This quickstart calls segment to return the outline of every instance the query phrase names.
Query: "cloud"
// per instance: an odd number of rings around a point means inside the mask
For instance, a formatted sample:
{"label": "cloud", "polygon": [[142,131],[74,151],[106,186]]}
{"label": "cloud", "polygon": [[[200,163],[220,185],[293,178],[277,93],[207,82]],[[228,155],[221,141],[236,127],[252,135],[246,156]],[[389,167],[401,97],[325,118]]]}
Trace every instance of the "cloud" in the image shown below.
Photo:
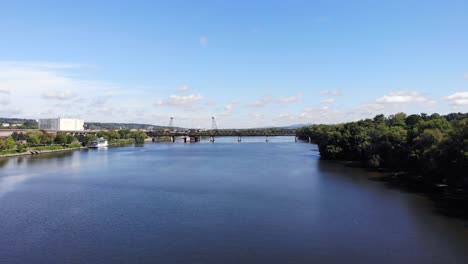
{"label": "cloud", "polygon": [[205,101],[205,105],[210,106],[216,105],[217,103],[217,101],[212,99],[208,99]]}
{"label": "cloud", "polygon": [[186,85],[184,85],[180,87],[176,90],[179,92],[185,92],[191,89],[190,88],[190,87]]}
{"label": "cloud", "polygon": [[16,68],[31,69],[54,70],[78,68],[88,67],[87,66],[80,64],[75,63],[53,62],[28,61],[0,61],[0,67],[5,68]]}
{"label": "cloud", "polygon": [[279,115],[274,119],[278,122],[283,125],[289,125],[292,123],[300,123],[323,124],[328,124],[337,123],[343,120],[343,112],[331,109],[326,106],[322,107],[309,107],[305,108],[298,114],[284,113]]}
{"label": "cloud", "polygon": [[55,90],[53,91],[48,91],[43,93],[42,96],[43,99],[62,100],[68,100],[73,98],[76,97],[76,94],[68,90],[64,91],[59,91]]}
{"label": "cloud", "polygon": [[[284,125],[291,122],[310,123],[320,123],[329,124],[346,122],[373,117],[378,114],[383,114],[387,115],[394,114],[398,112],[416,113],[425,112],[432,112],[433,108],[437,102],[429,97],[414,91],[401,91],[387,94],[380,97],[369,101],[357,106],[346,109],[335,109],[332,104],[335,98],[328,98],[321,101],[327,104],[321,107],[305,107],[302,112],[297,114],[285,113],[277,116],[274,120]],[[458,103],[468,103],[468,93],[457,93],[445,98],[448,100],[452,100]]]}
{"label": "cloud", "polygon": [[200,36],[199,39],[199,44],[202,46],[207,46],[208,44],[208,37],[204,36]]}
{"label": "cloud", "polygon": [[252,107],[262,107],[267,105],[273,102],[273,99],[268,97],[264,98],[258,99],[257,100],[253,102],[248,104],[247,106]]}
{"label": "cloud", "polygon": [[11,104],[11,100],[10,99],[2,98],[4,99],[0,99],[0,106],[10,105]]}
{"label": "cloud", "polygon": [[465,73],[464,75],[464,79],[467,80],[468,80],[468,73]]}
{"label": "cloud", "polygon": [[388,94],[383,96],[383,97],[377,99],[376,102],[381,103],[391,103],[416,103],[427,102],[431,100],[425,96],[420,94],[421,93],[410,91],[400,91],[402,92],[397,92]]}
{"label": "cloud", "polygon": [[301,101],[303,96],[302,94],[299,94],[295,96],[290,96],[277,99],[277,102],[280,103],[286,104],[293,103]]}
{"label": "cloud", "polygon": [[458,92],[445,97],[443,98],[448,101],[453,107],[468,106],[468,92]]}
{"label": "cloud", "polygon": [[227,112],[231,112],[233,110],[234,104],[230,103],[231,104],[228,104],[224,106],[224,110]]}
{"label": "cloud", "polygon": [[189,95],[184,96],[174,95],[170,95],[167,99],[161,100],[159,100],[156,104],[156,105],[163,106],[190,106],[198,101],[202,100],[203,96],[199,94],[191,94]]}
{"label": "cloud", "polygon": [[[81,118],[88,120],[105,119],[115,121],[125,117],[121,116],[105,116],[104,112],[100,112],[101,108],[90,111],[89,103],[93,98],[104,97],[115,97],[120,99],[116,106],[116,109],[128,108],[128,101],[132,99],[133,90],[123,88],[120,84],[92,79],[85,79],[78,76],[88,75],[88,72],[83,72],[87,67],[82,68],[79,64],[67,63],[43,62],[26,62],[0,61],[0,97],[3,98],[3,94],[9,94],[10,105],[17,105],[21,106],[21,111],[17,111],[0,107],[0,112],[21,115],[16,117],[33,118],[40,118],[54,116],[63,116]],[[140,94],[139,100],[144,100],[149,97],[147,94]],[[149,107],[151,104],[150,99],[146,99]],[[86,95],[85,99],[77,96],[79,95]]]}
{"label": "cloud", "polygon": [[88,106],[91,108],[100,108],[105,107],[108,101],[109,101],[109,97],[100,96],[92,99]]}
{"label": "cloud", "polygon": [[420,93],[413,91],[400,91],[387,94],[379,98],[367,102],[351,109],[345,113],[346,121],[372,117],[378,114],[383,114],[388,115],[400,112],[414,113],[427,112],[434,112],[437,102],[429,97]]}
{"label": "cloud", "polygon": [[326,98],[328,99],[324,99],[319,102],[322,104],[331,104],[335,102],[337,100],[334,98]]}
{"label": "cloud", "polygon": [[11,91],[5,88],[0,88],[0,94],[11,94]]}
{"label": "cloud", "polygon": [[251,112],[253,113],[249,113],[249,116],[252,118],[259,120],[261,120],[265,118],[265,115],[261,113],[255,112]]}
{"label": "cloud", "polygon": [[327,89],[325,90],[321,90],[320,93],[321,95],[328,96],[341,96],[342,94],[340,90],[338,89]]}
{"label": "cloud", "polygon": [[249,107],[262,107],[266,106],[270,104],[290,104],[298,102],[302,100],[303,96],[302,94],[299,94],[295,96],[290,96],[279,98],[266,97],[258,99],[255,101],[248,104],[246,105]]}

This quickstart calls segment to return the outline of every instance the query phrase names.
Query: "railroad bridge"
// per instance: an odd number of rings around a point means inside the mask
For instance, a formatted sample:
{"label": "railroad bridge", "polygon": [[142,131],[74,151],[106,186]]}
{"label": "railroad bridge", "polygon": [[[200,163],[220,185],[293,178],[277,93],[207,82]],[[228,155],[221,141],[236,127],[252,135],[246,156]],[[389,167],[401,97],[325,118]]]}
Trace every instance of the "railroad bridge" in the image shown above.
{"label": "railroad bridge", "polygon": [[278,136],[294,136],[297,142],[296,129],[272,128],[268,129],[226,129],[198,130],[176,131],[161,130],[153,131],[147,131],[147,135],[153,139],[153,141],[157,141],[160,138],[168,138],[174,143],[177,137],[183,138],[185,142],[197,142],[203,137],[209,137],[210,141],[214,142],[216,137],[238,137],[238,142],[242,142],[242,137],[265,137],[265,139],[268,143],[269,137]]}

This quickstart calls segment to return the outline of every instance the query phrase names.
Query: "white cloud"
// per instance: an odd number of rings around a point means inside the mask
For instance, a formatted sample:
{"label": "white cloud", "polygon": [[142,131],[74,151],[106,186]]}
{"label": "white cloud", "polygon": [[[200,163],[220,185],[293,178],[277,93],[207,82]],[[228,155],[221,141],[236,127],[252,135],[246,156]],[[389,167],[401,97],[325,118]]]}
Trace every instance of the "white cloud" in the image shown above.
{"label": "white cloud", "polygon": [[0,61],[0,67],[5,68],[12,68],[33,69],[54,70],[67,69],[78,68],[82,68],[86,66],[84,65],[75,63],[53,62],[49,62],[29,61]]}
{"label": "white cloud", "polygon": [[279,98],[266,97],[258,99],[255,101],[248,104],[246,105],[249,107],[262,107],[266,106],[270,104],[290,104],[295,103],[301,101],[303,97],[302,94],[299,94],[295,96],[290,96]]}
{"label": "white cloud", "polygon": [[338,89],[328,89],[320,91],[320,94],[326,96],[341,96],[342,94],[340,90]]}
{"label": "white cloud", "polygon": [[[106,116],[104,111],[110,108],[97,108],[91,111],[88,105],[92,98],[105,97],[116,97],[121,100],[115,103],[119,106],[113,108],[120,110],[128,107],[128,103],[134,90],[126,89],[117,84],[109,82],[90,79],[84,79],[76,76],[82,76],[83,70],[90,67],[81,68],[78,64],[46,62],[24,62],[0,61],[0,97],[3,98],[3,94],[9,94],[10,107],[0,107],[0,111],[3,115],[10,114],[22,115],[16,117],[35,118],[57,116],[82,118],[86,120],[101,120],[104,118],[110,121],[115,121],[126,118],[120,115],[110,116]],[[21,112],[11,108],[11,105],[16,105],[21,106]],[[140,94],[139,101],[149,97],[147,94]],[[151,106],[151,100],[147,99],[148,106]],[[79,95],[83,95],[87,98],[80,98]],[[67,105],[59,102],[67,102]]]}
{"label": "white cloud", "polygon": [[203,96],[199,94],[191,94],[189,95],[184,96],[174,95],[170,95],[167,99],[161,100],[160,100],[155,104],[157,105],[178,106],[190,106],[198,101],[202,100]]}
{"label": "white cloud", "polygon": [[257,100],[253,102],[248,104],[247,106],[252,107],[262,107],[267,105],[273,102],[273,99],[268,97],[264,98],[258,99]]}
{"label": "white cloud", "polygon": [[454,107],[467,106],[468,104],[468,92],[458,92],[445,97],[443,98],[448,101]]}
{"label": "white cloud", "polygon": [[335,102],[337,100],[334,98],[326,98],[328,99],[324,99],[319,102],[322,104],[331,104]]}
{"label": "white cloud", "polygon": [[73,98],[76,97],[76,94],[69,90],[63,91],[53,90],[55,91],[47,91],[42,94],[42,96],[44,99],[63,100],[68,100]]}
{"label": "white cloud", "polygon": [[231,112],[233,110],[234,104],[230,103],[231,104],[228,104],[224,106],[224,110],[227,112]]}
{"label": "white cloud", "polygon": [[190,87],[186,85],[184,85],[180,87],[176,90],[179,92],[185,92],[191,89],[190,88]]}
{"label": "white cloud", "polygon": [[5,105],[9,105],[11,104],[11,100],[6,98],[2,98],[4,99],[0,99],[0,106]]}
{"label": "white cloud", "polygon": [[346,114],[348,120],[355,120],[372,117],[378,114],[383,114],[388,115],[400,112],[414,113],[427,112],[433,112],[437,102],[429,97],[418,92],[412,91],[400,91],[387,94],[381,97],[350,109]]}
{"label": "white cloud", "polygon": [[302,100],[302,94],[299,94],[295,96],[291,96],[280,98],[276,100],[278,103],[282,103],[286,104],[298,102]]}
{"label": "white cloud", "polygon": [[376,102],[381,103],[387,104],[398,103],[414,103],[429,102],[430,100],[429,98],[417,92],[411,91],[400,91],[402,92],[397,92],[388,94],[383,96],[383,97],[377,99]]}
{"label": "white cloud", "polygon": [[216,105],[217,103],[217,101],[212,99],[208,99],[205,101],[205,105],[210,106]]}
{"label": "white cloud", "polygon": [[208,37],[204,36],[200,36],[199,39],[199,44],[202,46],[207,46],[208,44]]}
{"label": "white cloud", "polygon": [[0,88],[0,94],[11,94],[11,91],[8,89],[4,88]]}
{"label": "white cloud", "polygon": [[[371,118],[378,114],[383,114],[387,115],[394,114],[398,112],[416,113],[425,112],[433,112],[435,106],[437,102],[429,97],[413,91],[405,91],[386,94],[381,97],[367,102],[357,106],[346,109],[337,109],[331,106],[334,98],[323,99],[327,104],[321,107],[308,107],[298,114],[285,113],[280,115],[274,119],[281,124],[302,123],[322,123],[329,124],[347,122],[367,118]],[[468,93],[456,93],[450,97],[450,99],[460,103],[468,103]],[[448,96],[446,99],[449,100]]]}
{"label": "white cloud", "polygon": [[249,113],[249,116],[254,119],[259,120],[263,120],[265,117],[265,115],[261,113],[255,112],[251,112],[253,113]]}
{"label": "white cloud", "polygon": [[328,124],[337,123],[342,121],[344,116],[342,112],[331,109],[326,106],[324,107],[308,107],[304,109],[301,113],[297,114],[286,113],[284,114],[280,114],[276,119],[280,124],[285,125],[289,125],[293,123],[300,123],[323,124]]}

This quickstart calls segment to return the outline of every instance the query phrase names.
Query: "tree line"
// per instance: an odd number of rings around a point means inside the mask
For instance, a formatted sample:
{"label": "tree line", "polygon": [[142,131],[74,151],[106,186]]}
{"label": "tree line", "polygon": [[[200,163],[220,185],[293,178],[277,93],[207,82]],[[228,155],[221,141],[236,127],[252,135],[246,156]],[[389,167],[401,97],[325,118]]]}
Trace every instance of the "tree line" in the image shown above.
{"label": "tree line", "polygon": [[454,113],[446,115],[433,114],[407,115],[402,112],[391,116],[378,115],[371,119],[334,125],[314,125],[301,128],[297,132],[299,137],[310,137],[318,146],[321,157],[325,159],[354,161],[368,167],[381,168],[386,168],[394,172],[402,172],[403,177],[418,179],[419,183],[429,188],[434,185],[445,186],[453,192],[467,192],[468,188],[468,113]]}
{"label": "tree line", "polygon": [[0,140],[0,153],[6,154],[18,152],[24,152],[26,148],[31,148],[62,145],[61,146],[71,147],[88,146],[99,137],[102,137],[109,141],[110,144],[129,143],[144,143],[146,137],[146,133],[142,131],[132,131],[128,129],[124,129],[122,130],[118,130],[100,131],[95,134],[77,135],[68,134],[60,132],[55,135],[42,130],[31,130],[24,133],[15,132],[10,136]]}

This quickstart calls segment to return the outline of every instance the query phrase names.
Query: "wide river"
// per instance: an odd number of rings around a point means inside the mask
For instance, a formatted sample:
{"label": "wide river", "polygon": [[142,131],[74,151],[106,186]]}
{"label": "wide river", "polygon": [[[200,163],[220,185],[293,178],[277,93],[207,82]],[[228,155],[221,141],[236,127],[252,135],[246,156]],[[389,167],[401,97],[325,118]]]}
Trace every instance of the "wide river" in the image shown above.
{"label": "wide river", "polygon": [[192,144],[148,143],[143,146],[111,147],[100,150],[89,150],[4,159],[0,159],[0,263],[198,263],[445,263],[468,263],[468,226],[466,222],[439,214],[426,197],[387,187],[384,183],[368,180],[378,174],[326,161],[321,161],[314,145],[293,142],[291,138],[272,138],[268,144],[262,139],[246,139],[238,144],[235,138],[223,138],[213,144],[206,142]]}

